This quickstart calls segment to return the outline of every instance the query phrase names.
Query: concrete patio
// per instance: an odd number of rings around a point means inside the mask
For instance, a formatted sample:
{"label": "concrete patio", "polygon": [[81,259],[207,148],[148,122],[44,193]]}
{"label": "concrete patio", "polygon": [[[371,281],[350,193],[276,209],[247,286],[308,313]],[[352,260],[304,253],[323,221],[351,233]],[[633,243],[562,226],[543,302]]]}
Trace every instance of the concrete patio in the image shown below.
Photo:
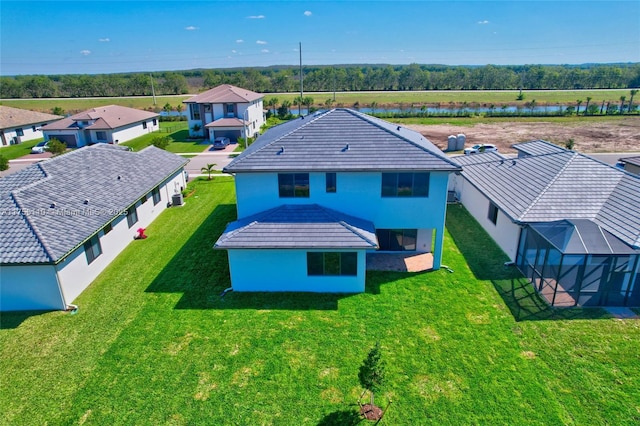
{"label": "concrete patio", "polygon": [[367,270],[380,271],[420,272],[430,270],[433,266],[433,257],[432,253],[424,253],[407,252],[403,253],[367,253]]}

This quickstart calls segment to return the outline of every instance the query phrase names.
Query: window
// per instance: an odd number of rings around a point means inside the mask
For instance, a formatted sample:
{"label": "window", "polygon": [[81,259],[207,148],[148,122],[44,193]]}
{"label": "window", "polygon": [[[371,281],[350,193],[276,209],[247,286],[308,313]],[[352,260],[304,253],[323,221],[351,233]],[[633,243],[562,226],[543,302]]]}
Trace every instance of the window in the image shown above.
{"label": "window", "polygon": [[157,126],[157,119],[155,118],[152,120],[153,126]]}
{"label": "window", "polygon": [[159,193],[159,188],[154,188],[152,191],[152,196],[154,204],[155,205],[157,205],[161,200],[160,191]]}
{"label": "window", "polygon": [[307,252],[307,262],[308,276],[357,276],[357,253],[353,252]]}
{"label": "window", "polygon": [[204,107],[204,112],[207,113],[207,112],[211,112],[211,104],[204,104],[203,109]]}
{"label": "window", "polygon": [[137,212],[135,205],[130,207],[127,211],[127,219],[128,227],[130,228],[138,221]]}
{"label": "window", "polygon": [[105,131],[98,131],[97,130],[96,135],[97,140],[102,141],[103,141],[107,140],[106,133]]}
{"label": "window", "polygon": [[336,173],[326,173],[326,192],[329,193],[336,193],[337,187],[336,182],[337,184],[337,180]]}
{"label": "window", "polygon": [[22,128],[17,128],[16,131],[16,135],[21,137],[24,136],[24,132]]}
{"label": "window", "polygon": [[36,125],[33,125],[32,127],[32,131],[35,132],[37,131],[37,129]]}
{"label": "window", "polygon": [[498,207],[492,202],[490,202],[489,205],[488,215],[488,219],[494,224],[498,223],[497,222],[498,212]]}
{"label": "window", "polygon": [[147,125],[146,121],[144,122],[142,122],[142,127],[143,129],[147,129]]}
{"label": "window", "polygon": [[190,114],[192,119],[195,120],[200,120],[201,117],[200,114],[199,104],[195,104],[191,103],[193,104],[189,104],[190,110]]}
{"label": "window", "polygon": [[423,172],[409,172],[407,173],[382,173],[382,184],[381,193],[382,197],[427,197],[429,193],[429,173]]}
{"label": "window", "polygon": [[88,241],[84,243],[84,248],[88,264],[91,264],[102,252],[100,243],[98,235],[95,235]]}
{"label": "window", "polygon": [[293,198],[308,198],[310,193],[309,184],[309,173],[284,173],[282,174],[278,174],[279,195],[282,199],[286,197]]}
{"label": "window", "polygon": [[108,234],[112,229],[112,225],[113,224],[109,223],[103,228],[104,235]]}
{"label": "window", "polygon": [[225,104],[226,114],[228,116],[233,116],[235,111],[234,108],[234,104]]}
{"label": "window", "polygon": [[417,235],[417,229],[377,229],[376,234],[381,252],[382,251],[416,251]]}
{"label": "window", "polygon": [[144,204],[147,201],[148,197],[146,193],[145,195],[143,195],[139,201],[140,201],[140,204]]}

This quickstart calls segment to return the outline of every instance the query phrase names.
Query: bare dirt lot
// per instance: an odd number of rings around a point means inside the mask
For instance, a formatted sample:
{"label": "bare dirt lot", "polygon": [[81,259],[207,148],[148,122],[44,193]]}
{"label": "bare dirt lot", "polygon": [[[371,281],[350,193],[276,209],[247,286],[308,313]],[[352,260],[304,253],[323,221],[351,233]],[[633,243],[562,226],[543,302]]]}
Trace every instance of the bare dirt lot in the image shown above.
{"label": "bare dirt lot", "polygon": [[540,139],[548,141],[563,146],[567,140],[573,139],[575,143],[574,150],[585,153],[606,152],[640,152],[640,117],[628,117],[621,120],[565,123],[539,122],[509,122],[490,124],[479,124],[472,126],[438,125],[404,125],[419,132],[440,148],[447,149],[447,136],[462,133],[467,137],[467,147],[475,144],[490,143],[496,145],[500,152],[508,154],[517,152],[510,146],[516,143]]}

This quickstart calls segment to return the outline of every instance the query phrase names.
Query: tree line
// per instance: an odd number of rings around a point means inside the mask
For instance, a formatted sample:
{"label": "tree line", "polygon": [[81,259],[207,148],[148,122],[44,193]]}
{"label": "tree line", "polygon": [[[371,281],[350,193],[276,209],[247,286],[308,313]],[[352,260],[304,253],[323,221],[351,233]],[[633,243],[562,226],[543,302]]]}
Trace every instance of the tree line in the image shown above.
{"label": "tree line", "polygon": [[[409,65],[361,65],[305,66],[303,77],[304,91],[367,91],[438,90],[495,90],[619,89],[640,87],[640,63],[629,64],[598,64],[578,66],[562,65],[479,66]],[[0,77],[0,98],[109,97],[147,95],[175,95],[198,92],[223,84],[230,84],[261,93],[284,92],[296,92],[300,86],[298,68],[291,66],[235,69],[209,69],[167,72],[84,75],[37,75]]]}

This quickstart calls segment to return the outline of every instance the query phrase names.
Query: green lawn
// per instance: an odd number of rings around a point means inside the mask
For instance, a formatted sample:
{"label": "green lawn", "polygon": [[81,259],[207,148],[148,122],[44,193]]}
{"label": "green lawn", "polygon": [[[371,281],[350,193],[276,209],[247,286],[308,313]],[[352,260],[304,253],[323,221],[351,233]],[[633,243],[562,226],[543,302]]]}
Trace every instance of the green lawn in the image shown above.
{"label": "green lawn", "polygon": [[211,146],[208,144],[203,144],[201,140],[188,140],[189,133],[186,122],[160,122],[160,131],[155,132],[144,135],[123,143],[121,145],[127,146],[131,147],[134,151],[138,151],[152,144],[153,139],[159,136],[168,136],[174,140],[167,146],[166,150],[175,153],[199,153]]}
{"label": "green lawn", "polygon": [[0,148],[0,154],[9,160],[17,159],[18,158],[30,154],[32,147],[38,143],[43,141],[43,138],[39,138],[34,140],[23,142],[19,144],[6,146]]}
{"label": "green lawn", "polygon": [[376,398],[382,405],[394,401],[382,424],[396,425],[439,424],[636,425],[640,420],[640,321],[611,320],[602,310],[552,310],[543,305],[514,269],[502,267],[505,257],[460,205],[449,206],[444,261],[454,272],[444,270],[428,273],[368,273],[366,293],[355,295],[256,294],[220,293],[230,285],[225,251],[213,251],[212,245],[228,221],[234,220],[236,210],[231,177],[192,181],[195,191],[184,207],[168,209],[147,229],[148,240],[134,241],[76,301],[79,313],[2,314],[0,337],[0,424],[171,425],[215,424],[304,425],[350,424],[359,392],[358,369],[375,340],[381,342],[387,365],[388,387]]}

